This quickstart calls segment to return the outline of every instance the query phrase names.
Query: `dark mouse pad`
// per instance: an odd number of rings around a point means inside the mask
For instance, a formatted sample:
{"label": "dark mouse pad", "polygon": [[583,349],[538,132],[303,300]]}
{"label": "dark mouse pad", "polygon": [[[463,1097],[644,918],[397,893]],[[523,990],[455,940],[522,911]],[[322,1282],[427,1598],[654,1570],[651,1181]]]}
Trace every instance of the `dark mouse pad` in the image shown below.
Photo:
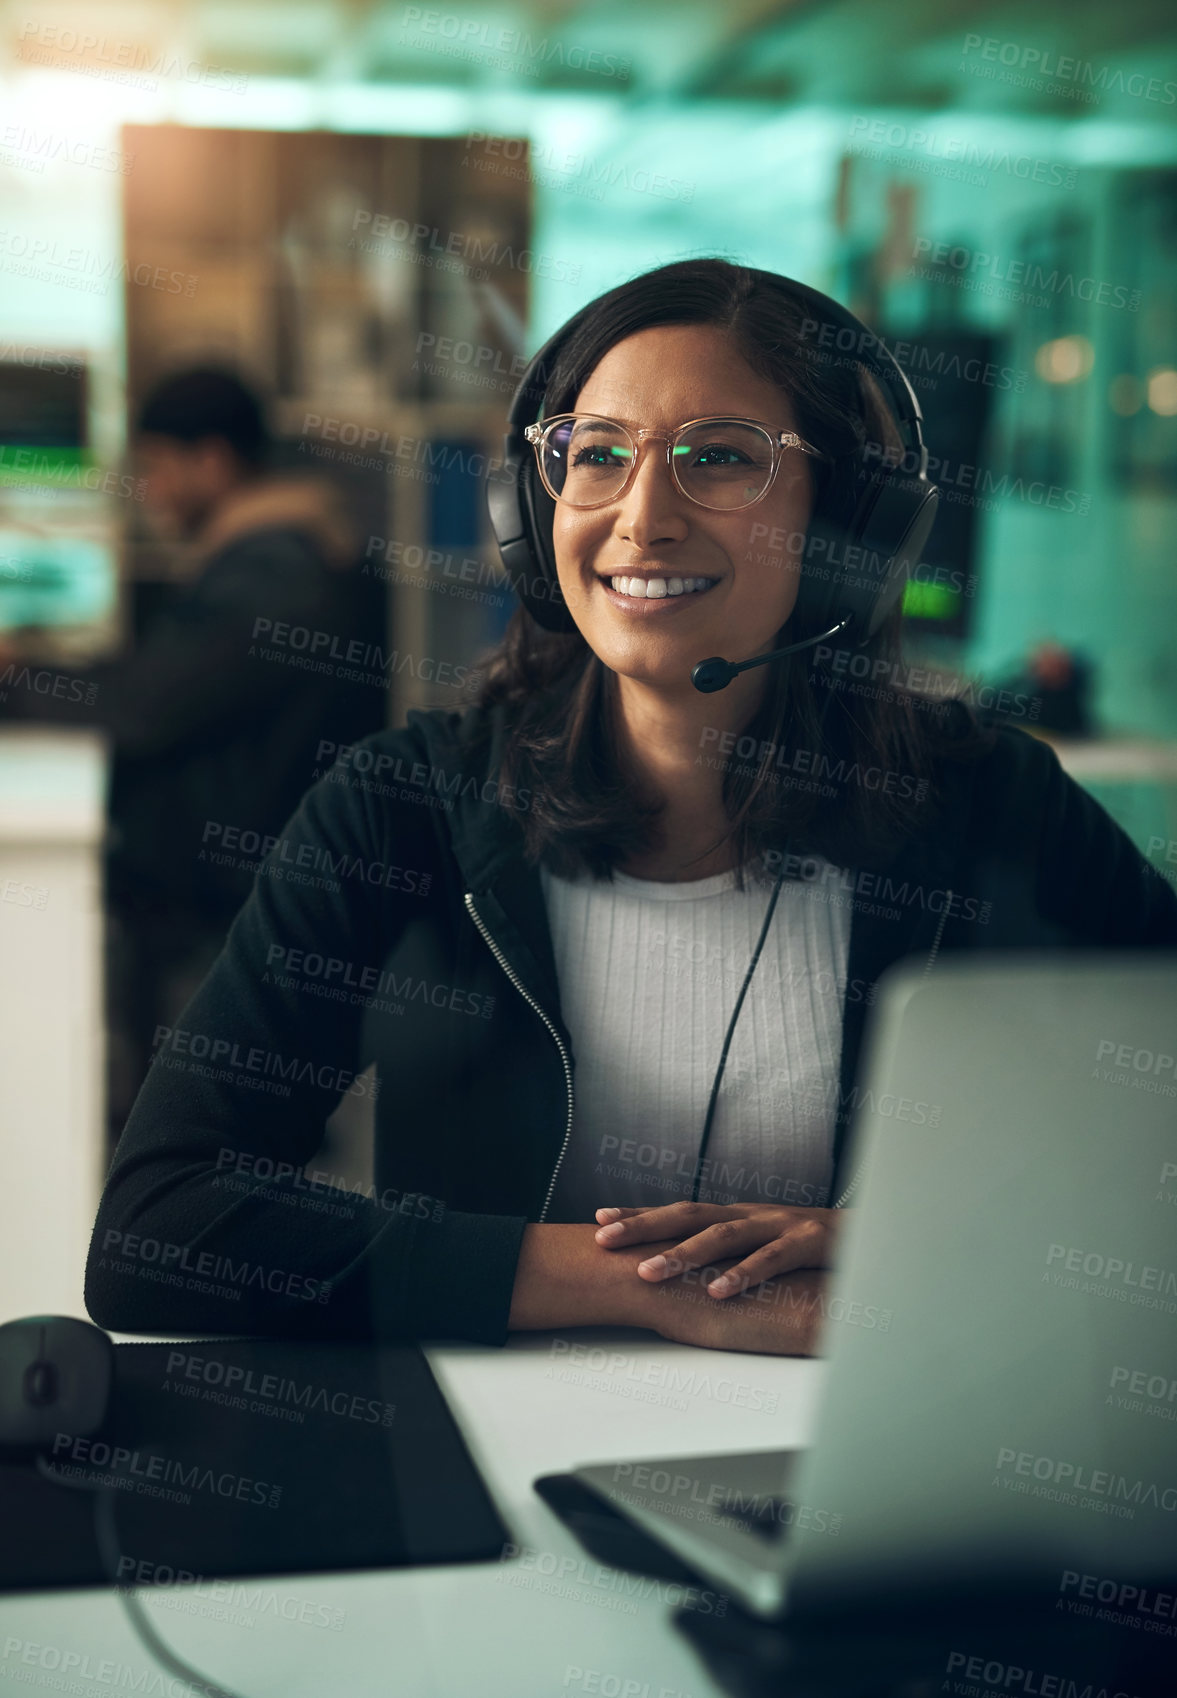
{"label": "dark mouse pad", "polygon": [[125,1582],[150,1585],[154,1573],[169,1581],[179,1569],[208,1578],[496,1559],[508,1537],[420,1348],[413,1344],[232,1340],[117,1346],[114,1396],[102,1433],[85,1440],[58,1434],[46,1463],[67,1485],[45,1479],[28,1461],[0,1466],[0,1590],[107,1584],[94,1533],[94,1492],[75,1487],[98,1485],[111,1489]]}
{"label": "dark mouse pad", "polygon": [[571,1474],[557,1473],[538,1477],[533,1482],[534,1489],[565,1523],[588,1551],[600,1561],[618,1569],[685,1584],[697,1583],[699,1577],[671,1552],[664,1548]]}

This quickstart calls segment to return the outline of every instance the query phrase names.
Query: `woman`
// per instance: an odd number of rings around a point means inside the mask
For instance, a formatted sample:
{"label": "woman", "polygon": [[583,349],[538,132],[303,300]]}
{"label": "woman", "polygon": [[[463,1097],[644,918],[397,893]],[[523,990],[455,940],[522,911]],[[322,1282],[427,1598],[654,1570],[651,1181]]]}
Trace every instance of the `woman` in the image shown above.
{"label": "woman", "polygon": [[[863,648],[873,686],[805,655],[742,672],[719,694],[699,694],[690,672],[706,656],[752,657],[791,639],[807,524],[818,499],[852,499],[833,484],[865,444],[892,450],[897,432],[873,380],[858,363],[814,361],[804,322],[811,309],[745,269],[712,258],[662,267],[603,295],[551,369],[534,450],[552,512],[551,545],[572,632],[547,632],[521,607],[460,712],[411,713],[407,725],[341,751],[272,848],[222,953],[176,1029],[165,1032],[117,1153],[98,1215],[86,1296],[95,1320],[120,1329],[461,1337],[500,1344],[511,1329],[630,1323],[697,1345],[787,1353],[812,1351],[847,1178],[844,1146],[866,1009],[887,964],[966,948],[1177,943],[1177,901],[1105,813],[1063,774],[1050,748],[1019,730],[981,727],[961,703],[932,705],[902,687],[894,613]],[[375,1186],[342,1195],[311,1165],[326,1117],[372,1061],[377,1069]]]}

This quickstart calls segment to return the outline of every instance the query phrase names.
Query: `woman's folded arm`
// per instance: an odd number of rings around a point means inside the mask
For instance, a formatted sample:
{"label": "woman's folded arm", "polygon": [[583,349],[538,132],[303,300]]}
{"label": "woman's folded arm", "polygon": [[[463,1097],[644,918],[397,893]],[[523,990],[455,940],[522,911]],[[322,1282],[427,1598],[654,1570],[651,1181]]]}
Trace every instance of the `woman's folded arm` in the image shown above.
{"label": "woman's folded arm", "polygon": [[[123,1131],[102,1196],[87,1264],[86,1305],[97,1323],[118,1330],[349,1336],[459,1336],[490,1342],[503,1340],[525,1218],[455,1212],[441,1199],[410,1193],[342,1190],[308,1166],[322,1142],[326,1120],[344,1096],[372,1090],[362,1038],[366,983],[426,897],[372,885],[361,869],[391,854],[388,832],[404,830],[393,859],[426,868],[437,856],[435,841],[410,809],[376,810],[364,792],[325,778],[310,790],[258,873],[223,950],[173,1028],[157,1029],[153,1062]],[[292,880],[290,865],[323,865],[323,856],[362,873],[317,880]],[[310,958],[350,964],[346,975],[303,971]]]}

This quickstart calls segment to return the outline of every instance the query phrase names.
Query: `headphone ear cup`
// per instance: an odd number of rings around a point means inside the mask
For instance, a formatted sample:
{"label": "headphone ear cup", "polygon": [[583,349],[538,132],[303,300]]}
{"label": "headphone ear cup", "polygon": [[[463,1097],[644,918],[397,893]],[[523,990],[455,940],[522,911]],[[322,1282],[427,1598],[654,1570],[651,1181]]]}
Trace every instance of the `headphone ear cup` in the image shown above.
{"label": "headphone ear cup", "polygon": [[846,546],[851,534],[852,516],[859,512],[863,481],[860,461],[840,461],[830,474],[824,488],[816,498],[810,515],[801,557],[800,580],[789,629],[797,637],[812,635],[827,629],[838,620],[837,608]]}
{"label": "headphone ear cup", "polygon": [[486,492],[488,518],[508,580],[523,605],[542,628],[560,633],[577,629],[564,605],[549,543],[554,505],[540,485],[539,491],[550,511],[537,513],[537,494],[533,460],[524,443],[524,453],[512,452],[509,442],[504,457],[504,477],[488,481]]}
{"label": "headphone ear cup", "polygon": [[861,644],[873,636],[900,598],[912,569],[919,562],[938,508],[938,490],[923,473],[917,478],[886,466],[865,469],[860,466],[852,486],[851,502],[841,506],[835,489],[816,507],[808,530],[800,590],[795,610],[800,632],[811,635],[849,618],[846,640]]}
{"label": "headphone ear cup", "polygon": [[855,532],[861,539],[861,563],[850,575],[845,607],[852,614],[857,641],[864,642],[873,635],[900,600],[914,567],[919,564],[938,509],[939,491],[922,473],[917,479],[889,468],[874,472],[864,497],[864,511],[856,519]]}
{"label": "headphone ear cup", "polygon": [[525,534],[531,545],[531,563],[530,582],[523,586],[518,580],[515,586],[521,600],[543,629],[558,633],[570,633],[578,629],[564,601],[551,543],[555,504],[540,480],[533,456],[529,454],[519,480],[520,502]]}

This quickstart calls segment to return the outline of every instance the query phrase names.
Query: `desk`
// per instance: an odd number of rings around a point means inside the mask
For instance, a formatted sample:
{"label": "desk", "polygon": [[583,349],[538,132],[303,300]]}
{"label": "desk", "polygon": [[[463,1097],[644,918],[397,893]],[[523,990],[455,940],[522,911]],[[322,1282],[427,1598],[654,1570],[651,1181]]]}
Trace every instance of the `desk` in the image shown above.
{"label": "desk", "polygon": [[103,983],[102,849],[106,828],[107,743],[101,732],[7,725],[0,732],[0,960],[0,1118],[4,1155],[4,1182],[0,1190],[0,1322],[31,1313],[84,1314],[82,1294],[85,1257],[107,1163],[105,1113]]}
{"label": "desk", "polygon": [[[667,1584],[607,1570],[597,1584],[598,1565],[531,1488],[532,1478],[585,1461],[782,1447],[808,1440],[824,1366],[818,1361],[694,1349],[633,1329],[578,1329],[562,1334],[515,1334],[503,1350],[457,1344],[429,1346],[428,1358],[509,1530],[530,1560],[334,1575],[305,1575],[235,1582],[238,1622],[200,1618],[175,1606],[217,1607],[210,1585],[140,1593],[166,1642],[205,1674],[250,1698],[574,1698],[577,1693],[649,1690],[649,1698],[717,1698],[721,1691],[673,1623]],[[79,1590],[0,1597],[0,1653],[10,1638],[123,1665],[131,1672],[124,1688],[80,1681],[80,1691],[136,1690],[184,1694],[142,1650],[111,1591]],[[345,1613],[340,1630],[282,1618],[282,1600],[306,1601]],[[13,1677],[16,1668],[33,1683],[42,1669],[20,1664],[20,1652],[0,1662],[0,1691],[36,1691]],[[584,1568],[563,1578],[544,1574],[566,1557]],[[250,1613],[242,1598],[258,1591],[271,1601]],[[595,1688],[569,1670],[599,1671]]]}
{"label": "desk", "polygon": [[1177,743],[1130,737],[1067,739],[1052,733],[1036,732],[1039,737],[1050,744],[1067,774],[1094,796],[1159,871],[1177,838]]}

